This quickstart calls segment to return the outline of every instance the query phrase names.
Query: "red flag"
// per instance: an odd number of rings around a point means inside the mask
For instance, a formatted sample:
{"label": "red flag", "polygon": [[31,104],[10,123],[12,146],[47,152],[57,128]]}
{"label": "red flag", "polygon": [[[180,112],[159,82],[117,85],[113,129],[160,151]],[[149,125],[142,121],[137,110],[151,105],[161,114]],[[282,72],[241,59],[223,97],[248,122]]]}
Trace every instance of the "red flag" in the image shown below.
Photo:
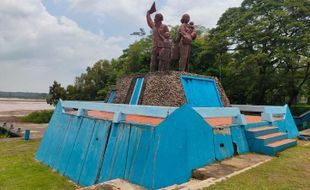
{"label": "red flag", "polygon": [[154,1],[149,11],[150,14],[154,13],[155,11],[156,13],[156,8],[155,1]]}

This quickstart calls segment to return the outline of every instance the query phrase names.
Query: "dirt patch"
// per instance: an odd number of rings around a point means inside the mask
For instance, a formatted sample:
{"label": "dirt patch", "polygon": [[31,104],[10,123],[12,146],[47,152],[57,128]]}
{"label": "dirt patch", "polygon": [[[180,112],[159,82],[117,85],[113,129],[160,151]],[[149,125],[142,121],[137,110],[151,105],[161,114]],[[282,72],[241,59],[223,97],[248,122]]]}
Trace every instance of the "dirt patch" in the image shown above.
{"label": "dirt patch", "polygon": [[0,122],[21,122],[21,118],[24,116],[28,115],[33,112],[38,111],[43,111],[41,110],[16,110],[14,111],[0,111]]}
{"label": "dirt patch", "polygon": [[14,116],[0,116],[0,122],[20,122],[22,117]]}

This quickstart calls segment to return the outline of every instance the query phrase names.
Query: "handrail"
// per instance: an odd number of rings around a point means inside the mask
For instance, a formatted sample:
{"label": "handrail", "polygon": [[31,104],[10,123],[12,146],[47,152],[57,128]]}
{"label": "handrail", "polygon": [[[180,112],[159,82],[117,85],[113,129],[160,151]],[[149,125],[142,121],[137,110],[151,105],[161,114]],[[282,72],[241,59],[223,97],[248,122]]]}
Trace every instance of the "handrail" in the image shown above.
{"label": "handrail", "polygon": [[301,118],[305,118],[309,117],[310,119],[310,110],[308,110],[308,111],[304,113],[297,117]]}
{"label": "handrail", "polygon": [[305,128],[305,126],[306,126],[309,121],[310,123],[310,110],[298,116],[294,116],[295,123],[298,124],[296,125],[303,124]]}
{"label": "handrail", "polygon": [[252,112],[263,112],[273,114],[282,114],[286,113],[286,107],[284,106],[273,106],[257,105],[237,105],[233,104],[232,107],[237,107],[241,110],[239,111]]}
{"label": "handrail", "polygon": [[203,118],[209,118],[226,117],[234,117],[239,115],[240,114],[240,109],[236,107],[223,107],[219,108],[207,107],[195,107],[194,110],[200,114]]}
{"label": "handrail", "polygon": [[[165,118],[176,110],[178,107],[155,106],[139,105],[117,104],[104,103],[100,102],[76,101],[61,101],[61,106],[64,108],[78,109],[82,114],[83,110],[92,110],[110,112],[126,114],[131,114],[147,116],[154,117],[158,117]],[[194,107],[193,109],[204,118],[228,117],[236,117],[241,114],[239,108],[229,107],[216,108],[212,107]]]}
{"label": "handrail", "polygon": [[177,107],[154,106],[136,105],[120,104],[100,103],[96,102],[78,101],[61,101],[61,103],[62,107],[67,108],[72,108],[80,110],[91,110],[109,112],[119,113],[126,114],[131,114],[147,116],[154,117],[158,117],[165,118],[177,109]]}

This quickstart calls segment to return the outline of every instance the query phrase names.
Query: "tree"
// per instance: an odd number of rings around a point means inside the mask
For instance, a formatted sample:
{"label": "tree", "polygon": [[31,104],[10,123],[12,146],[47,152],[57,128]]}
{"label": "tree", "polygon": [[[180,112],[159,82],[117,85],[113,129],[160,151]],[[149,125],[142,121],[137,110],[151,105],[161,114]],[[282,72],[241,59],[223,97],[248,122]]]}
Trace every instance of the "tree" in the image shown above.
{"label": "tree", "polygon": [[80,77],[76,77],[74,85],[69,85],[67,88],[67,97],[71,99],[82,100],[103,100],[106,95],[108,91],[110,86],[116,82],[116,73],[110,62],[106,60],[99,60],[99,61],[95,63],[92,67],[87,67],[86,72],[87,73],[82,73]]}
{"label": "tree", "polygon": [[61,84],[56,81],[54,81],[52,86],[49,87],[49,95],[47,99],[46,100],[48,104],[56,106],[55,105],[58,103],[59,99],[65,99],[66,97],[66,91],[61,85]]}
{"label": "tree", "polygon": [[152,41],[150,34],[149,36],[144,37],[136,41],[127,48],[127,49],[123,50],[123,54],[120,56],[118,60],[114,60],[112,64],[113,66],[116,70],[118,74],[118,77],[122,76],[126,74],[137,73],[146,73],[149,71],[149,67],[151,55],[151,51]]}
{"label": "tree", "polygon": [[244,0],[241,7],[228,9],[222,16],[218,22],[217,27],[211,30],[209,37],[208,44],[204,51],[200,56],[210,61],[210,65],[223,65],[223,82],[232,101],[236,103],[273,104],[283,104],[286,96],[288,99],[288,103],[293,104],[301,90],[309,79],[310,71],[310,62],[309,58],[310,46],[310,2],[307,0],[283,0],[279,1],[269,0]]}

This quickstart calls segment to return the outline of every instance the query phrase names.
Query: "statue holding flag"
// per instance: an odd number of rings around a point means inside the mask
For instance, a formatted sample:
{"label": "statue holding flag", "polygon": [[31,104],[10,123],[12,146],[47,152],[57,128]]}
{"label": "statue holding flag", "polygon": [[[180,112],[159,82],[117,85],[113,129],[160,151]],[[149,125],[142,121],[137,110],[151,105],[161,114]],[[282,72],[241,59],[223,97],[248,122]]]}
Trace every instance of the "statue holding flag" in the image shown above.
{"label": "statue holding flag", "polygon": [[152,49],[151,56],[150,71],[153,72],[157,70],[162,71],[169,70],[170,58],[170,53],[166,51],[168,50],[168,51],[172,48],[167,46],[172,43],[170,43],[170,38],[168,26],[162,23],[163,19],[163,15],[159,13],[155,14],[154,22],[151,17],[152,16],[150,15],[157,11],[156,10],[155,2],[154,2],[151,7],[149,11],[147,11],[146,17],[148,26],[152,29]]}

